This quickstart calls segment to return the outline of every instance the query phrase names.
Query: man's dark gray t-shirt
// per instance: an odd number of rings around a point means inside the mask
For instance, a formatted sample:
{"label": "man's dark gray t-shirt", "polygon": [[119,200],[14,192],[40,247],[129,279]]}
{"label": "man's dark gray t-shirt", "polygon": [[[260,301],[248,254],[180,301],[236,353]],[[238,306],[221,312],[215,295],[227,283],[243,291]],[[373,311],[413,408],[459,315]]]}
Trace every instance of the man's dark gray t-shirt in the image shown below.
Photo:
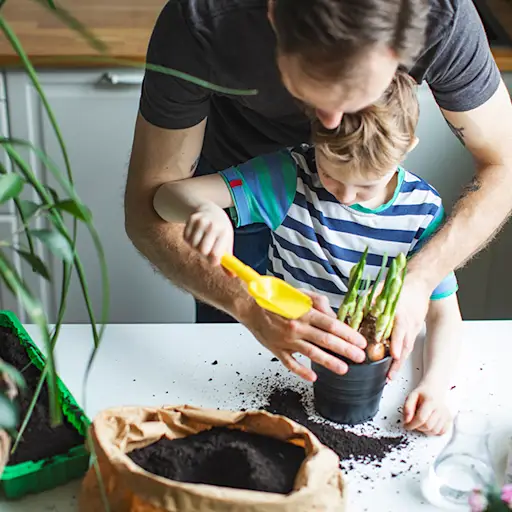
{"label": "man's dark gray t-shirt", "polygon": [[[219,94],[181,79],[148,70],[144,78],[140,107],[142,116],[151,124],[168,129],[183,129],[191,127],[208,118],[202,155],[216,171],[241,163],[255,156],[309,141],[309,123],[298,104],[282,85],[276,63],[274,34],[267,17],[267,0],[170,0],[160,13],[148,47],[147,62],[176,69],[225,87],[240,89],[257,89],[259,94],[252,96],[235,96]],[[489,48],[488,42],[478,14],[471,0],[431,0],[426,46],[409,72],[418,83],[427,82],[441,108],[453,111],[467,111],[482,105],[493,95],[499,85],[500,75]]]}

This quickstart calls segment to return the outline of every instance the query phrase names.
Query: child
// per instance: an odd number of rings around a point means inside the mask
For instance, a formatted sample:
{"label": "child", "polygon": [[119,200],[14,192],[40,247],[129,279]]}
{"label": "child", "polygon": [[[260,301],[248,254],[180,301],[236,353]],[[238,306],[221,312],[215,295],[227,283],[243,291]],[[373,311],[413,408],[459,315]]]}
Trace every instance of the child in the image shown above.
{"label": "child", "polygon": [[[399,163],[416,144],[415,131],[420,113],[414,83],[408,75],[399,71],[389,88],[376,104],[356,114],[345,114],[339,128],[333,132],[314,125],[313,135],[315,147],[304,150],[286,150],[256,158],[217,174],[168,183],[160,187],[154,198],[155,211],[167,222],[185,222],[184,239],[217,265],[225,252],[232,253],[233,237],[232,221],[237,227],[262,221],[273,230],[269,254],[269,273],[297,287],[317,292],[327,297],[332,308],[338,309],[346,291],[350,271],[368,245],[369,249],[367,261],[369,275],[375,281],[385,252],[391,260],[401,252],[410,256],[434,233],[443,220],[444,212],[439,193],[423,180],[399,167]],[[443,434],[450,425],[450,417],[445,401],[458,351],[458,330],[461,323],[455,275],[451,272],[432,294],[426,321],[427,331],[424,374],[416,389],[407,397],[404,407],[405,427],[436,435]]]}

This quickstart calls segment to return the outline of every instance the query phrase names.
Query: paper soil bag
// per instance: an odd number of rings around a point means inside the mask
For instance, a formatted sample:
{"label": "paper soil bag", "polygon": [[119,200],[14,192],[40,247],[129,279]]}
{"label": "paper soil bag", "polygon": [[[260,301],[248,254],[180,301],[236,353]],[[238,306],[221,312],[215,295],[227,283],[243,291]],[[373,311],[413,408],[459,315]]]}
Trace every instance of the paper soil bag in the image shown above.
{"label": "paper soil bag", "polygon": [[[102,411],[94,420],[89,431],[96,454],[107,498],[112,512],[305,512],[323,511],[344,512],[344,489],[338,456],[323,444],[306,428],[284,417],[261,411],[239,412],[213,410],[184,405],[158,408],[132,407],[115,408]],[[213,427],[229,427],[273,437],[304,447],[306,455],[295,480],[294,491],[288,495],[238,489],[209,485],[178,482],[151,474],[134,463],[126,454],[135,449],[145,447],[165,437],[172,439],[185,437]],[[101,512],[104,508],[95,469],[91,466],[83,482],[79,502],[79,512]]]}

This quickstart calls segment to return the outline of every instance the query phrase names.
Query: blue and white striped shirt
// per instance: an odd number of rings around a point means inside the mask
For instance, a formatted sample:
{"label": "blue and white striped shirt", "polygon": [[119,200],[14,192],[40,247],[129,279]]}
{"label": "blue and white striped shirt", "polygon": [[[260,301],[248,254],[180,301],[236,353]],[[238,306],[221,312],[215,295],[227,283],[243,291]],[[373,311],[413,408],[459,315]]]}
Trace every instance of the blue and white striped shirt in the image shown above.
{"label": "blue and white striped shirt", "polygon": [[[374,283],[386,252],[389,264],[401,251],[409,257],[432,236],[443,220],[444,214],[441,198],[435,189],[419,177],[401,168],[398,169],[398,182],[393,198],[387,203],[373,210],[358,205],[344,206],[323,187],[317,174],[313,149],[306,152],[285,150],[255,158],[241,165],[220,172],[232,194],[235,206],[230,212],[237,227],[255,223],[265,223],[273,230],[269,254],[268,273],[281,278],[294,286],[311,290],[327,296],[334,310],[339,307],[346,292],[350,270],[368,246],[367,269],[364,278],[369,277]],[[458,287],[453,271],[439,285],[431,296],[432,300],[444,298],[456,292]]]}

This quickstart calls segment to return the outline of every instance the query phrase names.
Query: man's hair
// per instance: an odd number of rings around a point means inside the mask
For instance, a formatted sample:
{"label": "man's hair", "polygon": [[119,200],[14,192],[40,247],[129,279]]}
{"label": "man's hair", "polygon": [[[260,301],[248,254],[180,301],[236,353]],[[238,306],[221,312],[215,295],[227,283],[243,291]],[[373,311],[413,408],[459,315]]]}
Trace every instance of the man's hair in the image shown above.
{"label": "man's hair", "polygon": [[419,117],[419,106],[416,89],[416,83],[406,72],[399,70],[396,74],[387,90],[377,102],[359,112],[344,115],[340,124],[335,130],[326,130],[318,120],[313,123],[313,141],[317,150],[331,162],[342,164],[345,171],[357,171],[364,174],[372,173],[383,174],[388,172],[399,164],[407,153],[415,138],[415,133]]}
{"label": "man's hair", "polygon": [[296,54],[303,62],[305,71],[329,78],[343,77],[357,69],[356,62],[371,48],[377,46],[386,46],[395,52],[401,65],[410,66],[423,48],[428,16],[428,0],[273,0],[273,16],[279,50],[285,54]]}

